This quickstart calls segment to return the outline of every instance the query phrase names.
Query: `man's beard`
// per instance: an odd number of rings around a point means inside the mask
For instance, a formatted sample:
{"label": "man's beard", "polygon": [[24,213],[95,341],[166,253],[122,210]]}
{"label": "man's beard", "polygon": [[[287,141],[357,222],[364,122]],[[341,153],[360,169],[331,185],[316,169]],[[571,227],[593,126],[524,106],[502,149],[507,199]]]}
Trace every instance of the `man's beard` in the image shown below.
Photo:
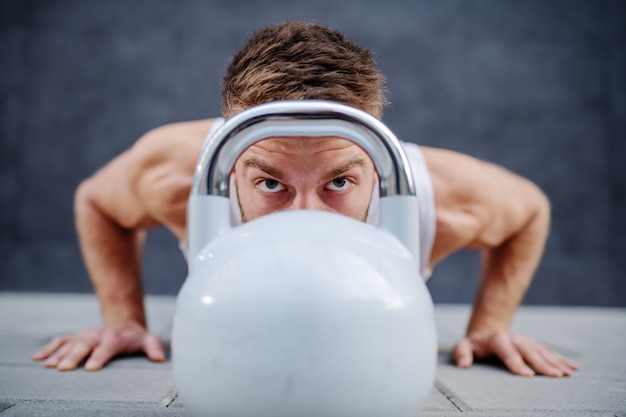
{"label": "man's beard", "polygon": [[246,223],[248,220],[244,210],[241,204],[241,200],[238,192],[238,188],[239,187],[235,186],[235,191],[237,196],[237,200],[241,216],[242,223]]}

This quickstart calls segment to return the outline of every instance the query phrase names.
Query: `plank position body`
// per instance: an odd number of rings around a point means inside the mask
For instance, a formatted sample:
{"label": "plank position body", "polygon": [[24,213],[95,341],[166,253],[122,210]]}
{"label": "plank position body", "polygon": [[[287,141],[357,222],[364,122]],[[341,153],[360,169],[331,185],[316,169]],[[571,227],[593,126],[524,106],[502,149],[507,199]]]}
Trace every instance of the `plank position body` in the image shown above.
{"label": "plank position body", "polygon": [[[427,275],[437,263],[463,247],[483,251],[481,277],[466,335],[455,346],[453,356],[458,367],[470,367],[474,360],[497,355],[512,373],[529,377],[537,373],[555,377],[568,376],[579,366],[523,335],[511,333],[508,329],[542,256],[550,222],[550,207],[547,198],[533,183],[502,168],[453,151],[405,144],[424,209],[419,215],[424,237],[420,243],[426,256],[421,260],[422,274]],[[210,131],[222,122],[218,118],[165,125],[147,133],[128,149],[79,185],[75,198],[76,225],[83,257],[101,305],[103,327],[56,337],[33,357],[58,370],[73,370],[84,361],[85,370],[99,370],[116,355],[144,353],[153,361],[165,361],[165,349],[157,336],[147,330],[140,262],[146,231],[162,224],[184,243],[186,238],[186,208],[197,159]],[[303,22],[289,22],[259,30],[232,59],[223,81],[223,115],[226,119],[252,106],[277,100],[322,99],[349,104],[380,118],[384,102],[383,79],[368,49],[356,45],[331,28]],[[245,222],[275,211],[301,209],[327,210],[374,223],[377,209],[376,176],[372,162],[362,149],[343,138],[269,138],[247,149],[236,163],[234,177],[236,196],[233,210]]]}

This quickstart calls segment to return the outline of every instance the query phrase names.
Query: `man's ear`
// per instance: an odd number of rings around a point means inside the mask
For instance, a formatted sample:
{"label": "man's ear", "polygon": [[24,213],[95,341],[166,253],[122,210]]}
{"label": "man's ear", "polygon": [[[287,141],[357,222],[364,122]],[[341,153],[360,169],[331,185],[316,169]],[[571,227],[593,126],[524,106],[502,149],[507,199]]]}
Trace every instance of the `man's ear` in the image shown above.
{"label": "man's ear", "polygon": [[232,185],[237,186],[237,179],[235,166],[231,172]]}

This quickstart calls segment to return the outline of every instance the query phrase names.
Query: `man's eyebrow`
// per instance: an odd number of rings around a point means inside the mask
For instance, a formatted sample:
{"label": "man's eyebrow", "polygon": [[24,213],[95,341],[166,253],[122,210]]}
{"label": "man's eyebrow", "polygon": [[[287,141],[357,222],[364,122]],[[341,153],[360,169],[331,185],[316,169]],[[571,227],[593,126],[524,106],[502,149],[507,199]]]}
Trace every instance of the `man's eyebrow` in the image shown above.
{"label": "man's eyebrow", "polygon": [[[243,165],[246,167],[256,168],[266,173],[271,176],[280,180],[284,179],[284,174],[280,171],[265,163],[253,157],[248,157],[243,161]],[[347,163],[330,171],[326,176],[327,180],[331,180],[340,176],[354,167],[362,167],[366,165],[365,161],[362,157],[358,157],[351,160]]]}
{"label": "man's eyebrow", "polygon": [[279,179],[283,179],[283,174],[278,170],[264,163],[253,157],[247,157],[243,162],[244,166],[247,167],[256,168],[266,173],[271,176]]}
{"label": "man's eyebrow", "polygon": [[358,157],[351,160],[344,165],[330,171],[327,175],[327,179],[330,180],[339,177],[346,172],[355,167],[362,167],[366,165],[365,161],[362,157]]}

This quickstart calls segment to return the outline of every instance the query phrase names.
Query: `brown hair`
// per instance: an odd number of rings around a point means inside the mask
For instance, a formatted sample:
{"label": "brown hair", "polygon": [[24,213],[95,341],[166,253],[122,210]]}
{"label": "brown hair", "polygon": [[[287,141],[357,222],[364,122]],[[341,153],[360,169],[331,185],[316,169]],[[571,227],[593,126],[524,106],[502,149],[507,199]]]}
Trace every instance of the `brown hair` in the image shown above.
{"label": "brown hair", "polygon": [[380,118],[385,101],[384,92],[384,77],[379,71],[370,51],[351,42],[342,34],[334,30],[317,24],[304,22],[288,22],[258,30],[237,54],[233,56],[223,80],[222,114],[227,118],[255,105],[278,100],[300,100],[309,99],[330,100],[354,106]]}

